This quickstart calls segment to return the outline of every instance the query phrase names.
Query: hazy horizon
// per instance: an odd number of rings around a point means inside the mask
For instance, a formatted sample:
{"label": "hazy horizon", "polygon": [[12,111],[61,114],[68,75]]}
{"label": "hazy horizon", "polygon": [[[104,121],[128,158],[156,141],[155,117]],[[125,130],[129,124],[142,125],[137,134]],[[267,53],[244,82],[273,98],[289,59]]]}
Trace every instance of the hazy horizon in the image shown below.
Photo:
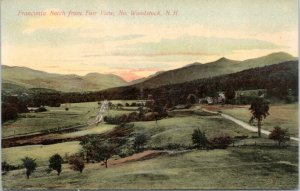
{"label": "hazy horizon", "polygon": [[[82,76],[82,77],[92,73],[105,74],[109,75],[114,73],[101,73],[96,71],[92,71],[85,74],[66,73],[65,73],[47,72],[47,71],[35,69],[36,68],[32,68],[25,66],[20,66],[10,65],[2,64],[2,66],[19,67],[24,67],[29,68],[35,70],[41,71],[43,72],[52,73],[64,75],[75,75]],[[124,81],[128,82],[132,82],[132,81],[140,79],[149,77],[149,76],[153,75],[158,72],[163,72],[167,70],[161,70],[154,73],[150,74],[147,76],[142,77],[131,80],[127,81],[129,80],[124,79],[121,75],[115,74],[113,75],[116,75],[123,79]],[[212,61],[211,61],[204,63],[197,62],[191,63],[187,63],[187,64],[177,68],[175,68],[173,69],[178,69],[189,65],[192,64],[196,63],[201,64],[208,64],[212,62],[218,61],[219,59],[224,58],[228,59],[230,58],[222,57],[221,57],[216,60]],[[232,60],[234,61],[245,61],[245,60],[258,58],[260,57],[254,57],[256,58],[251,58],[239,60]],[[281,53],[279,52],[275,52],[262,56],[266,56],[275,53]],[[290,54],[292,56],[297,58],[299,58],[295,56]],[[287,53],[285,52],[280,52],[283,53]]]}

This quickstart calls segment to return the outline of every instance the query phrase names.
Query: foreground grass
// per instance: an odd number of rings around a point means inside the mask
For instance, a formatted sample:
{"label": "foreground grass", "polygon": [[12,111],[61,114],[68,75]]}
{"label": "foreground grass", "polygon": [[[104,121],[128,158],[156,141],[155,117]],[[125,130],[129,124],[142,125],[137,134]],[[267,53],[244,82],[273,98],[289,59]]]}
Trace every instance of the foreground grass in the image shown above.
{"label": "foreground grass", "polygon": [[[270,105],[269,115],[263,121],[262,128],[271,131],[275,126],[279,126],[283,128],[287,128],[289,131],[290,135],[294,137],[298,137],[298,103],[293,104]],[[245,122],[248,122],[251,116],[249,109],[250,106],[244,106],[246,107],[242,107],[224,108],[220,107],[220,109],[223,113],[228,114],[241,120]]]}
{"label": "foreground grass", "polygon": [[[12,171],[3,176],[3,184],[4,188],[19,189],[100,189],[198,189],[294,189],[298,187],[298,157],[297,148],[280,149],[272,148],[245,147],[241,148],[233,148],[225,150],[201,151],[194,151],[182,154],[177,154],[169,156],[163,156],[153,159],[128,163],[118,166],[112,166],[107,169],[103,168],[99,168],[95,169],[87,167],[82,174],[69,170],[65,164],[62,173],[59,178],[55,173],[47,174],[44,168],[40,168],[33,174],[31,179],[27,180],[25,176],[25,170],[20,170]],[[89,164],[94,166],[99,164]]]}

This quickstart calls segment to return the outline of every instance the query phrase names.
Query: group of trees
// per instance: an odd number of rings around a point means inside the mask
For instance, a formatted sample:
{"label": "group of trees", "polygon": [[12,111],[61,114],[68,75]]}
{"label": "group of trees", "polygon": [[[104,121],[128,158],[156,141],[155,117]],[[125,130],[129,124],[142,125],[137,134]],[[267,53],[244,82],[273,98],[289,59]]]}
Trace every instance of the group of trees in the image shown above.
{"label": "group of trees", "polygon": [[167,108],[162,106],[158,102],[154,101],[148,101],[145,106],[139,104],[138,111],[133,112],[126,114],[125,114],[118,116],[106,116],[104,117],[104,121],[109,124],[113,124],[118,125],[125,123],[128,123],[136,121],[151,121],[156,120],[156,121],[166,117],[168,117]]}
{"label": "group of trees", "polygon": [[[59,177],[62,171],[62,165],[64,162],[63,158],[58,154],[53,154],[49,159],[49,164],[47,170],[46,168],[47,173],[49,173],[53,171],[56,171]],[[26,170],[25,173],[28,180],[33,173],[34,173],[38,166],[35,159],[28,157],[26,157],[21,159],[22,163],[22,168],[23,166]],[[82,159],[80,160],[81,157],[77,157],[76,155],[72,155],[66,159],[68,160],[68,161],[70,165],[70,168],[76,171],[78,171],[82,172],[84,168],[84,164]],[[2,162],[2,171],[8,171],[12,169],[8,168],[10,166],[6,161]]]}
{"label": "group of trees", "polygon": [[[164,105],[171,105],[186,104],[188,95],[193,94],[199,97],[212,97],[217,96],[217,92],[224,92],[228,100],[232,98],[234,90],[265,89],[267,90],[267,96],[271,97],[275,97],[282,100],[297,101],[298,93],[298,64],[296,60],[288,62],[257,68],[250,69],[231,74],[208,78],[191,81],[179,84],[172,84],[150,89],[148,88],[143,88],[143,95],[151,95],[154,100],[159,100]],[[55,92],[41,92],[32,94],[26,102],[27,106],[58,106],[62,103],[86,102],[102,100],[106,99],[111,100],[135,100],[140,98],[140,87],[134,85],[130,86],[126,86],[108,89],[96,92],[87,92],[83,93],[73,92],[69,93]],[[191,102],[195,101],[193,96],[188,100]]]}
{"label": "group of trees", "polygon": [[2,118],[2,123],[9,120],[13,120],[17,119],[18,115],[18,113],[23,113],[30,112],[28,111],[26,103],[22,100],[21,100],[15,96],[6,96],[2,98],[1,110]]}

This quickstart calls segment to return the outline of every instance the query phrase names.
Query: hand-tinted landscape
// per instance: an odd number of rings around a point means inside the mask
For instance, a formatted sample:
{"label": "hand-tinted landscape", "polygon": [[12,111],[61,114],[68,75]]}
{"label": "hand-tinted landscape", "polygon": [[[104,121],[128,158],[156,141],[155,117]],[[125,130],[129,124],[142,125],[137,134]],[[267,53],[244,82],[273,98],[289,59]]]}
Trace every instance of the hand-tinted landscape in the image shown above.
{"label": "hand-tinted landscape", "polygon": [[[31,0],[3,1],[1,13],[2,34],[2,91],[2,184],[4,189],[199,189],[298,189],[298,175],[298,93],[297,16],[297,1],[222,1],[191,1],[185,4],[179,1],[165,3],[153,1],[130,1],[125,5],[117,1],[76,2],[71,5],[66,1],[41,1],[33,5]],[[70,10],[80,12],[89,16],[63,16]],[[45,12],[44,16],[23,16],[33,14],[32,10],[41,10]],[[130,16],[130,10],[139,11],[147,16]],[[151,16],[151,10],[161,12],[161,16]],[[20,16],[14,15],[21,10],[25,13]],[[53,16],[53,12],[60,12],[61,16]],[[165,14],[166,10],[174,14]]]}

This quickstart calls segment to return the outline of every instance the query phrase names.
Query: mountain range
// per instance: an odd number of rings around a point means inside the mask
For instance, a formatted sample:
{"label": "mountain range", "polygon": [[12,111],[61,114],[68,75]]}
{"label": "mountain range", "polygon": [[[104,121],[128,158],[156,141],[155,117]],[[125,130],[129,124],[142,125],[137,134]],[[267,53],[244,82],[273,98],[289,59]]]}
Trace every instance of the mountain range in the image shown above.
{"label": "mountain range", "polygon": [[196,63],[190,64],[184,67],[173,70],[170,70],[159,74],[142,82],[136,84],[134,85],[138,87],[149,88],[155,88],[164,85],[174,84],[181,83],[194,80],[199,79],[207,78],[221,75],[233,73],[252,68],[260,67],[270,65],[276,64],[288,61],[293,61],[298,59],[287,53],[283,52],[277,52],[265,56],[252,59],[249,59],[242,61],[231,60],[223,57],[213,62],[207,63],[206,64]]}
{"label": "mountain range", "polygon": [[15,86],[26,88],[28,89],[33,88],[41,88],[52,89],[65,92],[73,92],[90,91],[94,91],[101,90],[113,87],[117,87],[127,85],[128,83],[120,77],[116,75],[110,74],[90,73],[84,76],[74,75],[75,74],[67,75],[57,74],[53,73],[49,73],[28,68],[24,67],[8,66],[2,65],[2,82],[5,86],[3,87],[10,87]]}
{"label": "mountain range", "polygon": [[10,66],[2,65],[2,85],[3,89],[21,89],[40,88],[51,89],[66,92],[76,92],[95,91],[122,86],[131,86],[147,88],[155,88],[164,85],[181,83],[198,79],[207,78],[227,74],[233,73],[252,68],[260,67],[279,63],[289,61],[297,60],[297,58],[285,52],[277,52],[262,57],[240,61],[231,60],[223,57],[213,62],[204,64],[198,63],[193,63],[177,69],[166,71],[160,71],[150,76],[133,81],[127,82],[117,75],[111,74],[90,73],[84,76],[74,75],[76,74],[67,75],[51,73],[35,70],[29,68],[23,67]]}

